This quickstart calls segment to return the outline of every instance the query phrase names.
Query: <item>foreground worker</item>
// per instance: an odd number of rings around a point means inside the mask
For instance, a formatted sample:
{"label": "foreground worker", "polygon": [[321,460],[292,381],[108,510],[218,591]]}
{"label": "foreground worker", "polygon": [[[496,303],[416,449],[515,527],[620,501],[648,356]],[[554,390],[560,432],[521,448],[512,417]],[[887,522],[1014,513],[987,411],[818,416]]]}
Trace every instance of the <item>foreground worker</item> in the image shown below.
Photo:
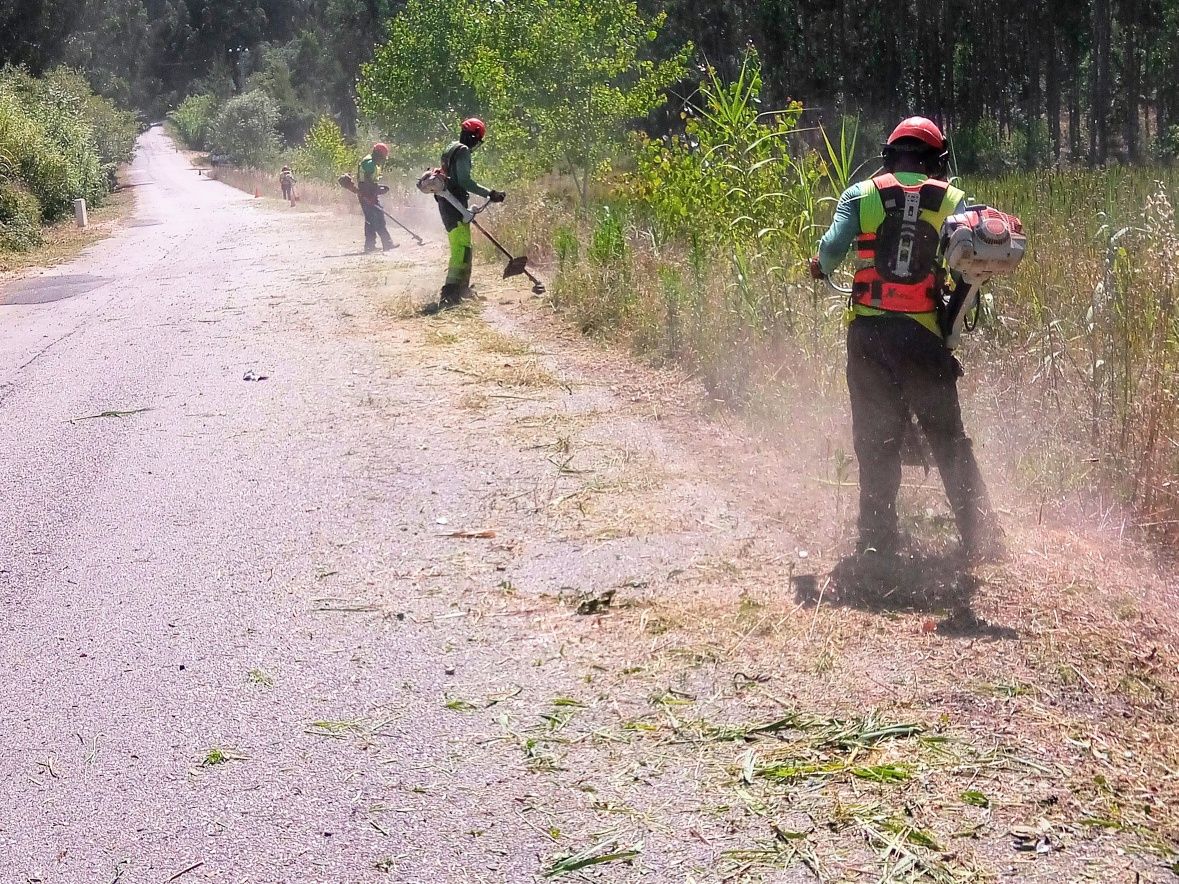
{"label": "foreground worker", "polygon": [[[485,188],[472,178],[472,152],[482,144],[487,134],[485,123],[476,118],[469,118],[462,123],[459,139],[448,146],[441,159],[447,190],[462,206],[469,207],[470,194],[485,197],[496,203],[502,203],[506,196],[504,192]],[[436,196],[441,218],[448,235],[450,250],[450,259],[445,283],[440,292],[439,306],[443,308],[455,306],[469,293],[472,271],[472,240],[471,225],[458,209],[440,196]]]}
{"label": "foreground worker", "polygon": [[852,409],[854,448],[861,469],[857,554],[895,555],[900,547],[896,501],[901,482],[903,442],[914,414],[929,443],[945,487],[968,562],[1000,558],[1003,540],[961,416],[957,384],[962,369],[944,342],[937,313],[945,276],[938,257],[939,232],[946,218],[966,208],[963,192],[947,183],[947,141],[935,122],[916,116],[898,124],[882,150],[884,173],[849,187],[840,197],[832,225],[819,243],[819,255],[811,260],[811,276],[823,279],[835,270],[855,242],[856,270],[849,309],[847,377]]}
{"label": "foreground worker", "polygon": [[388,146],[380,142],[373,145],[372,152],[361,160],[358,167],[357,193],[364,217],[365,253],[374,252],[378,235],[382,243],[382,250],[387,251],[396,247],[388,232],[384,214],[378,198],[389,189],[380,184],[380,170],[389,157]]}

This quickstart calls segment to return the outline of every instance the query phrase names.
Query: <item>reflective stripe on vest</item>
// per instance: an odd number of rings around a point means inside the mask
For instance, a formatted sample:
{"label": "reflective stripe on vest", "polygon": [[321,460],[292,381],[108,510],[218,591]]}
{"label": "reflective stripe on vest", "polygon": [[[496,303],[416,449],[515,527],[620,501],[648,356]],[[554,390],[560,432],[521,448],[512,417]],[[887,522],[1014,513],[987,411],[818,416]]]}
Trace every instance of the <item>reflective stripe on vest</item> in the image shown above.
{"label": "reflective stripe on vest", "polygon": [[929,179],[914,185],[903,185],[893,174],[884,174],[871,181],[884,211],[879,218],[866,218],[872,193],[865,194],[860,201],[861,232],[856,241],[856,271],[853,284],[852,300],[856,303],[888,311],[911,313],[924,313],[936,310],[938,277],[933,266],[917,280],[912,282],[891,281],[882,276],[876,265],[879,228],[890,215],[899,213],[903,224],[902,233],[896,242],[896,275],[909,276],[913,268],[910,263],[915,257],[913,249],[916,243],[911,233],[919,221],[926,221],[936,233],[945,219],[952,213],[963,195],[944,181]]}

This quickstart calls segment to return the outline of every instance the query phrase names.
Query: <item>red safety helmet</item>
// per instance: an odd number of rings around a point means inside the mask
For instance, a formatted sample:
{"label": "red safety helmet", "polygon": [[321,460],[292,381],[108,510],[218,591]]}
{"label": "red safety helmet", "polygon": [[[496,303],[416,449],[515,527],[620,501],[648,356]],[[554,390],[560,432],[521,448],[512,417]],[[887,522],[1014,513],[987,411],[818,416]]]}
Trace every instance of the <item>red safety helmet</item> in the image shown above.
{"label": "red safety helmet", "polygon": [[477,118],[472,117],[464,120],[460,127],[463,134],[471,135],[481,141],[486,137],[487,128],[482,120]]}
{"label": "red safety helmet", "polygon": [[376,158],[382,160],[387,159],[389,155],[389,149],[387,145],[383,143],[375,143],[372,149],[372,155]]}
{"label": "red safety helmet", "polygon": [[887,145],[892,146],[903,139],[914,139],[921,142],[931,148],[940,152],[947,150],[947,141],[939,127],[930,119],[918,116],[914,116],[903,120],[893,131],[887,141]]}

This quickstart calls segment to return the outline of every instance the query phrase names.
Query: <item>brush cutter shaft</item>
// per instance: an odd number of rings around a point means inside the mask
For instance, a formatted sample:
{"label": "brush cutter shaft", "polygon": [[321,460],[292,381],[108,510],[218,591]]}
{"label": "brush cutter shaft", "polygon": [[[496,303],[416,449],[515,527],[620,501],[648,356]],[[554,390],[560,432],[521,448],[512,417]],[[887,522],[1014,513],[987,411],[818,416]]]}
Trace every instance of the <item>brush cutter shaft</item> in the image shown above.
{"label": "brush cutter shaft", "polygon": [[545,288],[540,279],[527,269],[527,256],[515,256],[504,246],[476,220],[476,216],[487,208],[491,202],[489,198],[481,204],[472,208],[464,205],[447,190],[435,195],[445,200],[458,211],[464,222],[472,225],[500,251],[507,258],[509,263],[505,269],[504,278],[523,274],[533,283],[535,293],[543,293]]}
{"label": "brush cutter shaft", "polygon": [[418,245],[423,245],[424,241],[421,237],[393,216],[377,203],[376,207],[391,221],[406,232],[415,240]]}

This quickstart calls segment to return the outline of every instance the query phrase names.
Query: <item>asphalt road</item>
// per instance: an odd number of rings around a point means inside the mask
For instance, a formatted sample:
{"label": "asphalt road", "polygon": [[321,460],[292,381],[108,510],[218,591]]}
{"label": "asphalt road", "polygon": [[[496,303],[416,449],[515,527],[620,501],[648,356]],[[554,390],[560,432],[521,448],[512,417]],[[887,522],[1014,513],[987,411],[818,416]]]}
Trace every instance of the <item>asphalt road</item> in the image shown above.
{"label": "asphalt road", "polygon": [[[396,478],[403,452],[428,448],[433,430],[398,431],[374,409],[364,379],[380,369],[377,349],[337,333],[350,291],[335,299],[297,277],[332,251],[309,222],[197,174],[157,129],[144,136],[131,175],[139,199],[130,225],[71,263],[0,289],[0,601],[5,637],[0,650],[0,881],[99,884],[167,881],[276,882],[527,879],[536,865],[535,833],[495,803],[496,789],[449,791],[431,771],[445,761],[447,782],[492,785],[507,774],[483,763],[469,775],[447,749],[472,725],[442,709],[446,673],[441,640],[424,639],[396,617],[362,621],[333,600],[413,559],[431,560],[428,531],[419,550],[413,538],[438,517],[422,508],[437,498],[429,471]],[[454,855],[453,833],[486,828],[491,814],[518,859],[477,862]],[[269,380],[242,380],[251,370]]]}

